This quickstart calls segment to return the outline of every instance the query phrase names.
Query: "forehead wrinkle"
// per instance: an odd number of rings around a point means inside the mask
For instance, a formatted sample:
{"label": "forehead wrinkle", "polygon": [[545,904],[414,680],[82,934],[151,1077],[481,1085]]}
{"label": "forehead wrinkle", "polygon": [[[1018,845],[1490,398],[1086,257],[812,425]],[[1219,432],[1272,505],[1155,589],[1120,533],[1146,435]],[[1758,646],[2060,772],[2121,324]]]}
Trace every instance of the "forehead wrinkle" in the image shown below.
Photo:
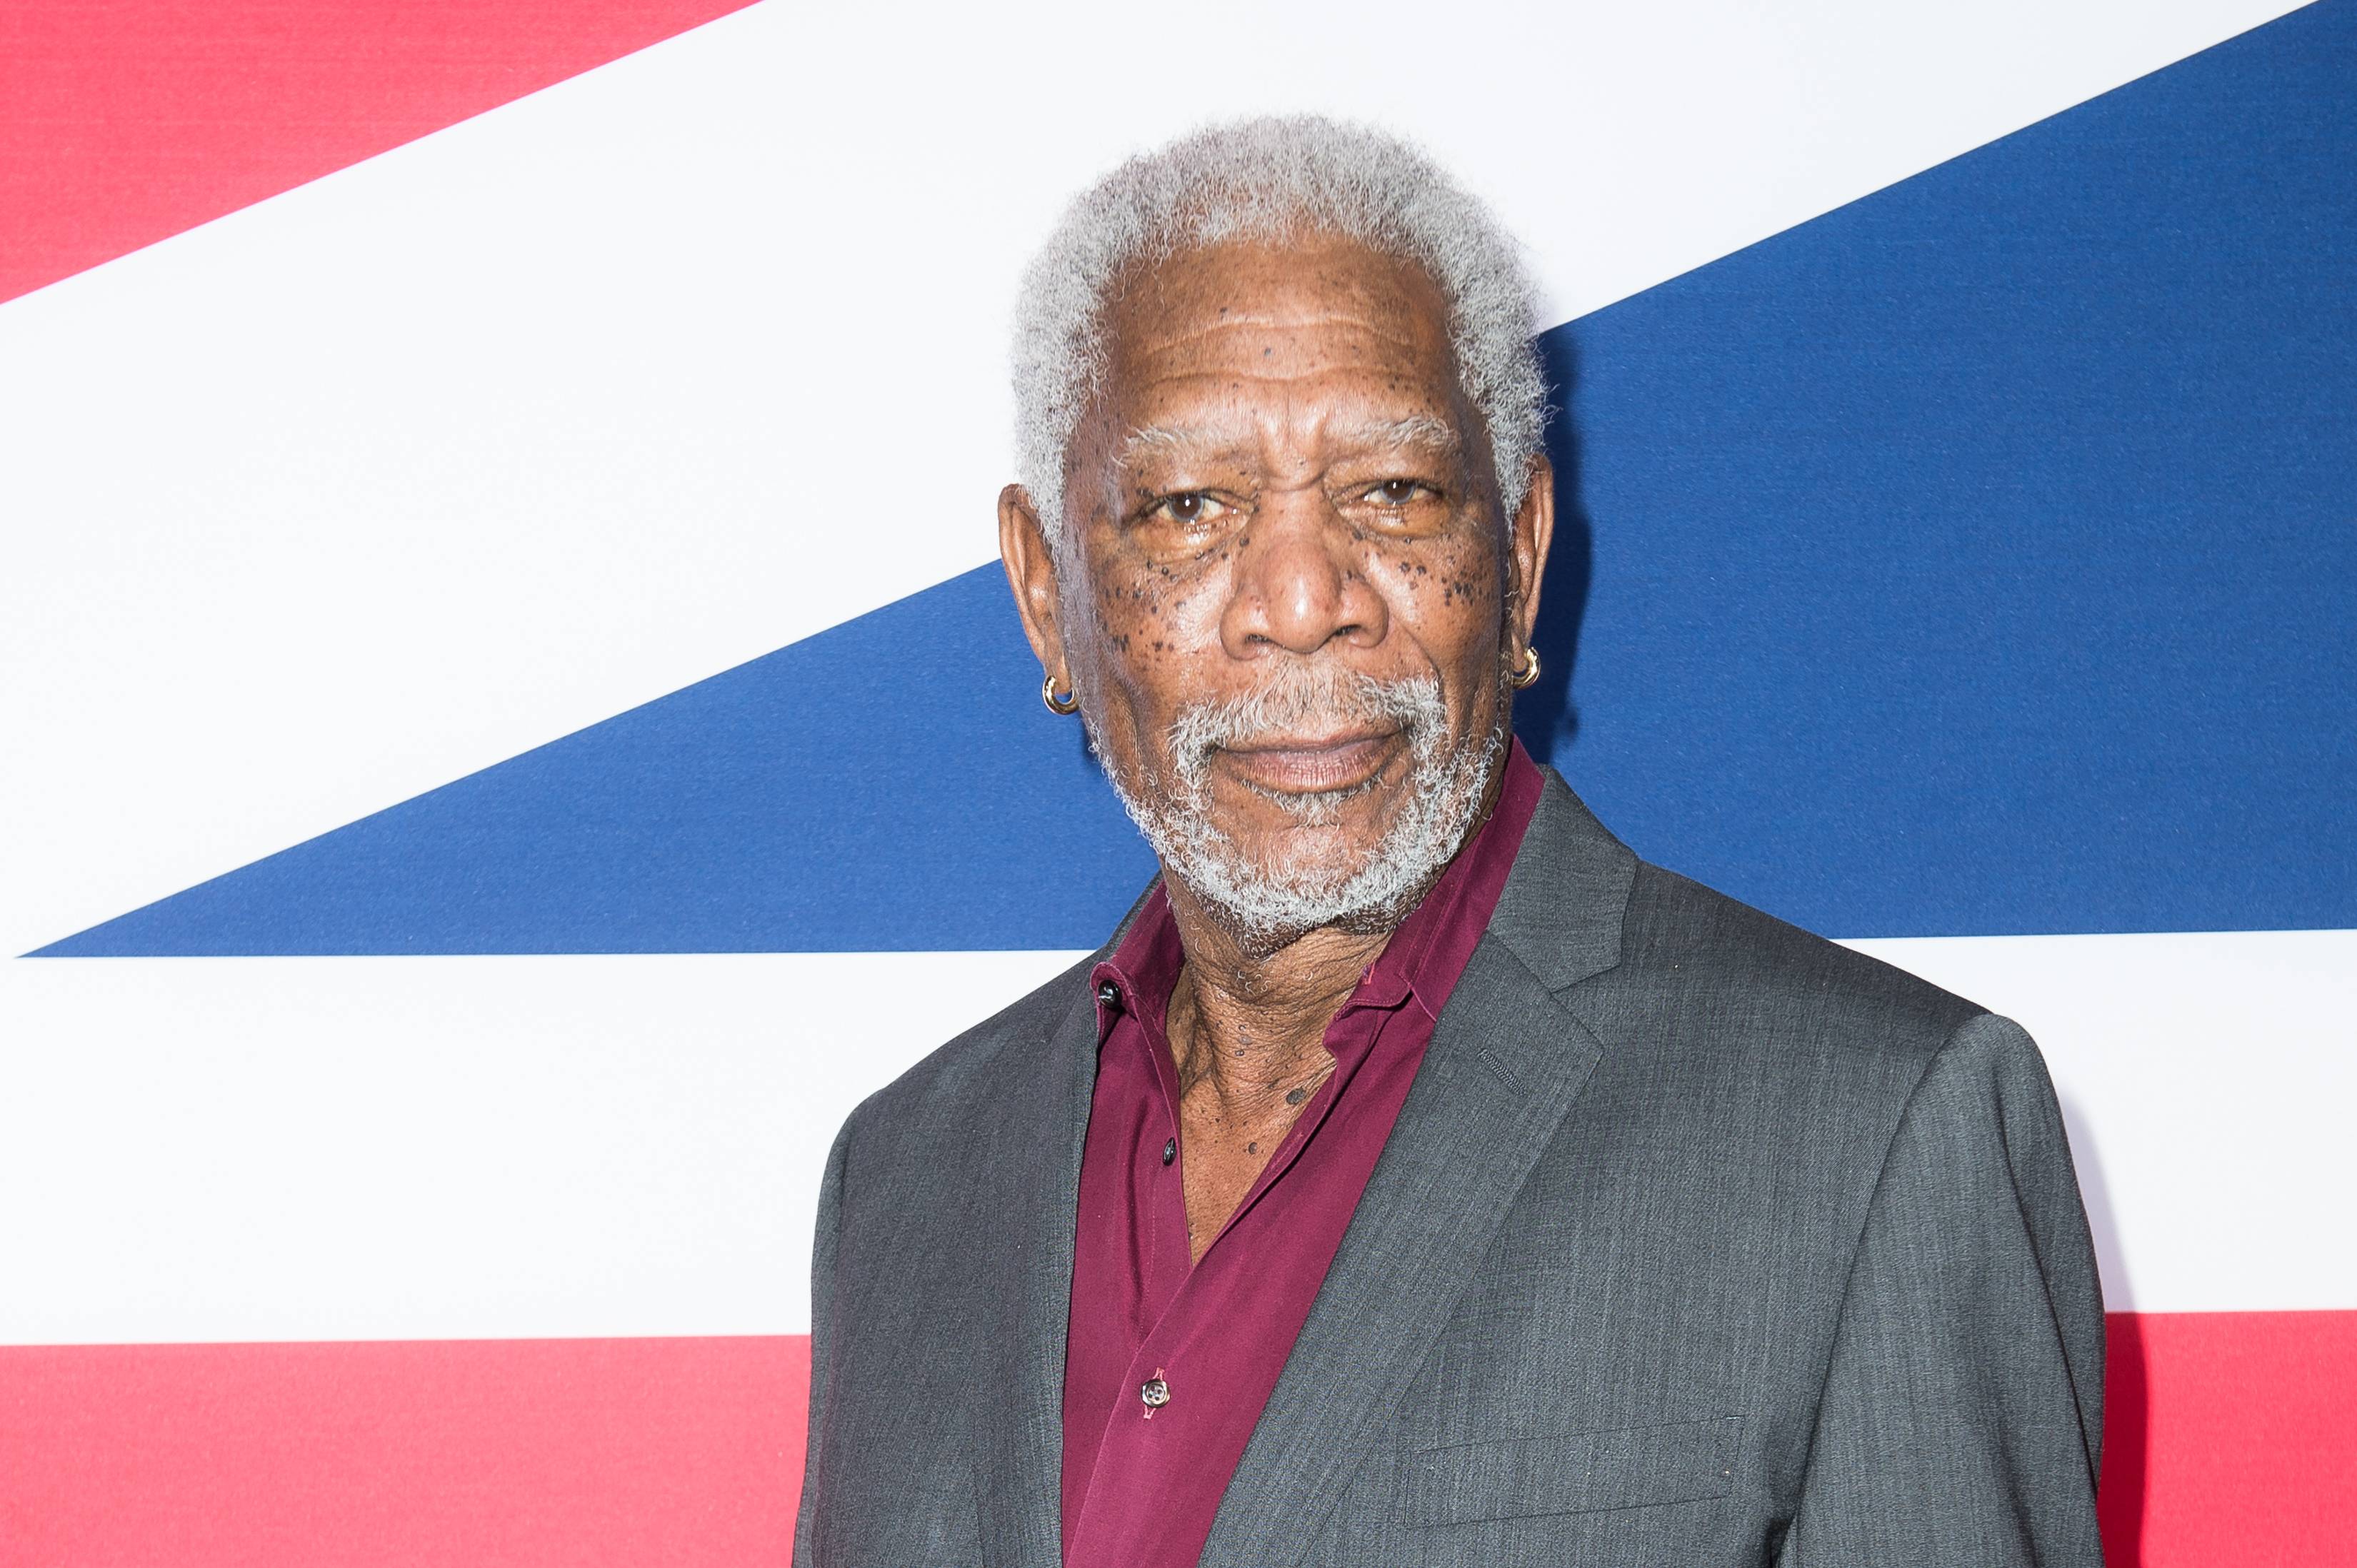
{"label": "forehead wrinkle", "polygon": [[[1188,312],[1197,318],[1177,322],[1157,332],[1137,332],[1119,357],[1148,361],[1163,357],[1215,354],[1221,340],[1243,336],[1295,340],[1334,332],[1362,334],[1393,350],[1405,351],[1413,360],[1448,348],[1446,334],[1413,310],[1368,312],[1322,304],[1290,309],[1230,306],[1219,316],[1200,306]],[[1319,358],[1336,357],[1330,349]]]}

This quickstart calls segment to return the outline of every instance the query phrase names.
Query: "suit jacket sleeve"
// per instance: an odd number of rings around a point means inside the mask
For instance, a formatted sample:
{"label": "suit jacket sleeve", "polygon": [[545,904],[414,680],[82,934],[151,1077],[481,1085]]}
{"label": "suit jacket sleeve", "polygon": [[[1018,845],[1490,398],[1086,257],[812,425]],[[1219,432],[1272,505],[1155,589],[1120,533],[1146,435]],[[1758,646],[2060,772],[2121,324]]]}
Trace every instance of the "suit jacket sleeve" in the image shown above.
{"label": "suit jacket sleeve", "polygon": [[1963,1024],[1929,1065],[1898,1122],[1853,1262],[1798,1507],[1781,1560],[1795,1568],[2102,1564],[2093,1505],[2101,1433],[2103,1312],[2094,1261],[2056,1101],[2036,1047],[2016,1024],[1985,1013]]}
{"label": "suit jacket sleeve", "polygon": [[808,1427],[804,1457],[805,1470],[795,1525],[792,1561],[795,1568],[811,1568],[816,1560],[813,1542],[821,1478],[823,1426],[834,1337],[834,1276],[841,1213],[841,1194],[852,1128],[848,1120],[832,1146],[823,1175],[814,1228],[811,1300],[812,1333]]}

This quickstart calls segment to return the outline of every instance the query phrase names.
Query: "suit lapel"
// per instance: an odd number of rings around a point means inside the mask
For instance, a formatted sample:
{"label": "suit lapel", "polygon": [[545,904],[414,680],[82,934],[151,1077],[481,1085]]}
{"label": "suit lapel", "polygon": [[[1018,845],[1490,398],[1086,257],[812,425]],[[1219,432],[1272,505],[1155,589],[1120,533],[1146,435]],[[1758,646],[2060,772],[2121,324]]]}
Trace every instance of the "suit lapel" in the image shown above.
{"label": "suit lapel", "polygon": [[976,1369],[1004,1390],[1008,1407],[977,1436],[977,1498],[983,1560],[995,1568],[1057,1568],[1060,1562],[1061,1407],[1080,1170],[1097,1061],[1096,1015],[1084,968],[1071,1004],[1049,1038],[1047,1081],[1026,1080],[1024,1092],[1008,1103],[1009,1134],[999,1146],[1039,1152],[1041,1157],[1011,1163],[1011,1187],[995,1206],[1007,1225],[982,1245],[1013,1277],[990,1342],[1003,1348],[1004,1365]]}
{"label": "suit lapel", "polygon": [[1503,944],[1485,935],[1443,1014],[1423,1065],[1318,1295],[1232,1482],[1200,1562],[1207,1568],[1259,1568],[1297,1562],[1364,1457],[1371,1439],[1414,1378],[1520,1188],[1598,1058],[1598,1046]]}
{"label": "suit lapel", "polygon": [[1625,911],[1638,864],[1637,857],[1595,818],[1552,768],[1547,768],[1543,794],[1490,924],[1490,933],[1510,948],[1551,993],[1557,993],[1620,962]]}
{"label": "suit lapel", "polygon": [[1616,965],[1635,861],[1552,772],[1491,922],[1444,1010],[1415,1080],[1291,1355],[1233,1477],[1200,1560],[1203,1568],[1264,1568],[1299,1561],[1422,1365],[1535,1164],[1562,1122],[1602,1052],[1598,1040],[1556,1001],[1554,993]]}

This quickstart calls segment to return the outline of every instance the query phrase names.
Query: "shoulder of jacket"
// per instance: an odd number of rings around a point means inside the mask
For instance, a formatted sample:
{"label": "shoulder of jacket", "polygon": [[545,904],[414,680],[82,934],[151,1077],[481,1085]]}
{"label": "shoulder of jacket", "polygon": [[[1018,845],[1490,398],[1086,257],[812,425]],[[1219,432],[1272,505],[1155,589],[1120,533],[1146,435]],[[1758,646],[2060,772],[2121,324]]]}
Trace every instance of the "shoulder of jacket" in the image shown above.
{"label": "shoulder of jacket", "polygon": [[1624,986],[1664,985],[1717,992],[1731,1002],[1770,1010],[1795,1021],[1811,1019],[1861,1044],[1921,1057],[1927,1065],[1965,1026],[1988,1015],[1986,1009],[1905,971],[1799,928],[1674,872],[1641,861],[1627,906],[1619,981]]}
{"label": "shoulder of jacket", "polygon": [[1926,1065],[1910,1097],[1910,1110],[1936,1115],[1942,1106],[1976,1117],[1992,1111],[2001,1127],[2010,1134],[2027,1115],[2040,1135],[2060,1132],[2059,1105],[2043,1054],[2028,1032],[2011,1018],[1978,1009],[1957,1025]]}

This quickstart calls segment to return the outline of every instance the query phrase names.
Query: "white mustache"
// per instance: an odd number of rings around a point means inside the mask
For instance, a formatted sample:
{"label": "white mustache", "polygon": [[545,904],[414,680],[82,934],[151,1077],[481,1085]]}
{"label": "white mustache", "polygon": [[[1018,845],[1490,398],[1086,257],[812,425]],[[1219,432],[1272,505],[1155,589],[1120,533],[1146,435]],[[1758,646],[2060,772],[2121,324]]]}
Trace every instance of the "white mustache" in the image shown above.
{"label": "white mustache", "polygon": [[1394,724],[1419,754],[1446,730],[1446,711],[1438,678],[1432,675],[1385,681],[1331,664],[1286,664],[1252,692],[1234,698],[1191,704],[1180,709],[1168,728],[1168,743],[1178,782],[1191,792],[1201,789],[1211,756],[1218,749],[1302,731],[1338,728],[1372,722]]}

